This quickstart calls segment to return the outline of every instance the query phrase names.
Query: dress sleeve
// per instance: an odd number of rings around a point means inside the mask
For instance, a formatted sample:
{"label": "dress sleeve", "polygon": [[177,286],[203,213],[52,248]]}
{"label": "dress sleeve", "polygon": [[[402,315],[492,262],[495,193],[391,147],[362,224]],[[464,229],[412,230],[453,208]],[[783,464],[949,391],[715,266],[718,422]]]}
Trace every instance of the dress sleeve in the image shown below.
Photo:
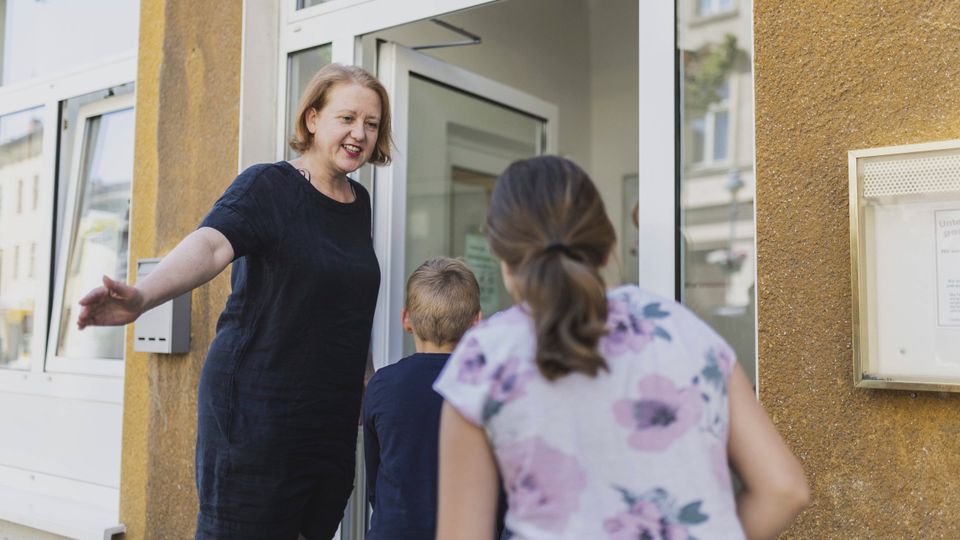
{"label": "dress sleeve", "polygon": [[433,386],[434,390],[438,393],[470,422],[480,428],[484,425],[484,408],[487,404],[490,387],[490,364],[476,335],[476,330],[471,330],[462,340],[451,356],[443,370]]}
{"label": "dress sleeve", "polygon": [[275,245],[274,238],[277,234],[277,226],[272,205],[274,197],[270,190],[270,180],[263,174],[264,166],[254,166],[240,174],[216,202],[198,227],[211,227],[222,233],[230,243],[234,251],[234,260],[248,254],[260,253]]}

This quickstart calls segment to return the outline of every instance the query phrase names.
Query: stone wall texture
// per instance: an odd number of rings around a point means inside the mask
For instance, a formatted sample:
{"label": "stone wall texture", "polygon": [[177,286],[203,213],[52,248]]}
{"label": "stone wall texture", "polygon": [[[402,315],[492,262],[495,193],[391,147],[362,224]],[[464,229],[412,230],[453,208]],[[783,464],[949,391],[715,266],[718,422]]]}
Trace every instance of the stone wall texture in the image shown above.
{"label": "stone wall texture", "polygon": [[[132,208],[131,260],[163,256],[194,228],[236,175],[238,158],[242,1],[198,2],[187,0],[142,0],[137,86],[135,161]],[[197,382],[205,353],[214,335],[216,321],[229,292],[229,270],[192,293],[192,351],[182,355],[157,355],[134,352],[128,340],[126,359],[121,492],[121,521],[127,526],[127,539],[193,538],[197,508],[194,474]]]}
{"label": "stone wall texture", "polygon": [[902,538],[960,538],[960,394],[855,389],[853,385],[847,150],[960,138],[960,3],[955,0],[754,0],[755,52],[759,358],[760,398],[783,435],[803,462],[813,493],[813,502],[783,538],[897,539]]}

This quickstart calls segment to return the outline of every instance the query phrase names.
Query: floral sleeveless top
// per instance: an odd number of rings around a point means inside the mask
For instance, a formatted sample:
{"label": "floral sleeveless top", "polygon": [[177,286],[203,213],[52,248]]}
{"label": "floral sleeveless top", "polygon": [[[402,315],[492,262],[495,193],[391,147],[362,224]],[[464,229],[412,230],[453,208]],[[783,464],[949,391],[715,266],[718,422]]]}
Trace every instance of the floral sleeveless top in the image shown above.
{"label": "floral sleeveless top", "polygon": [[535,338],[532,318],[519,306],[498,313],[466,334],[433,387],[468,420],[484,429],[494,451],[508,498],[506,525],[514,539],[601,539],[630,540],[742,539],[727,462],[728,405],[727,386],[734,360],[732,350],[717,334],[682,305],[629,285],[608,292],[608,334],[598,346],[609,367],[593,378],[576,372],[551,382],[541,376],[534,362]]}

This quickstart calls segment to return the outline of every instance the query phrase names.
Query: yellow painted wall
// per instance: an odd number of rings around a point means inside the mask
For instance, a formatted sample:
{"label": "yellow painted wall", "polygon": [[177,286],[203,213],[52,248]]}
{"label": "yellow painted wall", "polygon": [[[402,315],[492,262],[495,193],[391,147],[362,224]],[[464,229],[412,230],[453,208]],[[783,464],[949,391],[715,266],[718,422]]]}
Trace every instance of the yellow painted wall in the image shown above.
{"label": "yellow painted wall", "polygon": [[855,389],[852,384],[850,271],[849,266],[847,150],[960,138],[960,2],[953,0],[755,0],[756,141],[759,347],[761,399],[783,435],[802,460],[814,493],[813,504],[783,537],[800,539],[839,538],[847,539],[960,538],[960,395]]}
{"label": "yellow painted wall", "polygon": [[[195,227],[237,173],[238,155],[242,1],[142,0],[137,84],[135,162],[132,208],[131,261],[164,255]],[[127,527],[127,539],[193,538],[197,505],[193,473],[196,421],[196,388],[200,369],[229,289],[229,271],[193,292],[191,353],[180,355],[151,355],[133,352],[131,340],[127,343],[121,483],[121,520]]]}

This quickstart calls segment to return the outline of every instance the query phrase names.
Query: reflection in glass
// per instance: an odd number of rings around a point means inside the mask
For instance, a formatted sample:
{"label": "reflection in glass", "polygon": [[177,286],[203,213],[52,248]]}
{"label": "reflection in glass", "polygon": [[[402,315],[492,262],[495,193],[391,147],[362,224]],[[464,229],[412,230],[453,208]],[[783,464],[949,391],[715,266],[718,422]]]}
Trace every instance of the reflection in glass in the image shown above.
{"label": "reflection in glass", "polygon": [[[481,288],[481,306],[485,317],[510,306],[512,302],[502,282],[498,262],[490,251],[482,229],[494,182],[502,170],[513,161],[542,153],[543,121],[413,75],[410,81],[407,186],[407,211],[405,253],[405,277],[426,260],[440,256],[462,257],[476,275]],[[407,336],[404,354],[413,353],[413,341]]]}
{"label": "reflection in glass", "polygon": [[298,10],[307,8],[322,4],[331,1],[329,0],[297,0],[297,8]]}
{"label": "reflection in glass", "polygon": [[29,369],[31,364],[35,306],[40,285],[31,269],[33,254],[46,218],[39,213],[37,207],[24,200],[23,180],[40,176],[43,129],[42,117],[43,108],[39,107],[21,112],[0,116],[0,368]]}
{"label": "reflection in glass", "polygon": [[[302,98],[307,85],[319,69],[331,63],[331,48],[330,43],[316,47],[289,54],[288,65],[286,118],[287,126],[286,132],[288,138],[294,134],[295,128],[295,118]],[[287,146],[286,153],[286,159],[292,159],[298,154]]]}
{"label": "reflection in glass", "polygon": [[135,53],[137,45],[140,2],[124,0],[43,1],[31,0],[5,0],[0,3],[0,30],[2,34],[2,61],[0,65],[4,85],[72,70],[125,53]]}
{"label": "reflection in glass", "polygon": [[[682,301],[722,334],[734,349],[745,372],[755,381],[754,223],[753,218],[754,182],[752,143],[752,42],[749,4],[741,5],[739,11],[731,0],[679,0],[676,12],[678,16],[677,45],[679,49],[682,87],[681,118],[684,136],[681,142],[680,204],[681,216],[681,258]],[[705,19],[701,17],[727,12],[729,16]]]}
{"label": "reflection in glass", "polygon": [[99,285],[104,274],[123,282],[127,281],[130,193],[133,164],[133,142],[134,116],[133,107],[88,118],[83,133],[83,144],[75,210],[73,234],[70,240],[62,311],[59,318],[60,332],[56,352],[58,356],[74,358],[107,359],[123,360],[123,327],[91,327],[81,332],[76,329],[77,301],[91,289]]}

